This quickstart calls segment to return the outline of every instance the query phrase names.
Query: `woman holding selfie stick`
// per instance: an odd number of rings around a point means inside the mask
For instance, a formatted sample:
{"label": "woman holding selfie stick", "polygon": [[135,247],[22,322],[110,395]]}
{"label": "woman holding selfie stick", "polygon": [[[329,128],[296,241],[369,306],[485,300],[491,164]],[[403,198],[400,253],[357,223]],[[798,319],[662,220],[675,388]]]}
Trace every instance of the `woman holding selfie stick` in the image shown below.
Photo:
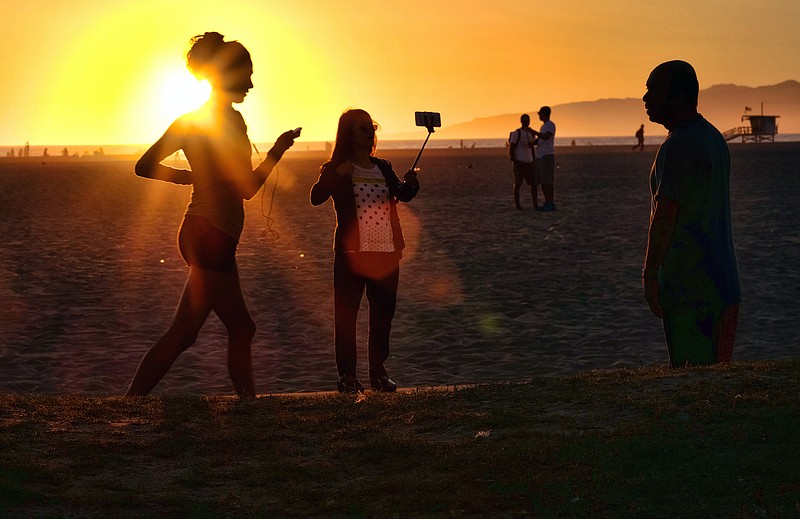
{"label": "woman holding selfie stick", "polygon": [[[135,173],[142,177],[193,186],[192,197],[181,226],[178,239],[180,251],[189,268],[188,278],[169,329],[144,355],[125,396],[147,395],[168,371],[177,357],[194,343],[201,328],[211,311],[216,313],[228,330],[228,368],[236,393],[241,397],[255,397],[250,348],[256,328],[243,296],[235,256],[244,221],[244,200],[252,198],[259,190],[274,167],[299,134],[299,130],[284,132],[255,171],[251,163],[251,147],[244,119],[231,105],[242,102],[252,86],[253,67],[249,52],[237,41],[227,41],[217,32],[208,32],[192,38],[192,45],[187,55],[187,66],[197,77],[208,80],[212,88],[210,99],[203,107],[177,119],[160,139],[150,147],[136,164]],[[171,168],[160,163],[179,150],[183,150],[191,169],[187,170]]]}
{"label": "woman holding selfie stick", "polygon": [[356,340],[357,314],[365,288],[369,306],[369,326],[368,349],[370,386],[377,391],[393,392],[398,387],[388,376],[384,364],[389,355],[389,336],[395,311],[399,272],[399,262],[405,245],[396,208],[397,201],[408,202],[417,194],[419,187],[416,172],[408,171],[401,182],[388,161],[375,157],[377,125],[365,110],[352,109],[343,113],[339,120],[336,140],[330,160],[322,166],[320,176],[310,193],[311,205],[318,206],[332,197],[337,221],[334,239],[334,280],[335,350],[338,375],[337,387],[340,392],[352,393],[363,392],[364,388],[356,376],[357,353]]}

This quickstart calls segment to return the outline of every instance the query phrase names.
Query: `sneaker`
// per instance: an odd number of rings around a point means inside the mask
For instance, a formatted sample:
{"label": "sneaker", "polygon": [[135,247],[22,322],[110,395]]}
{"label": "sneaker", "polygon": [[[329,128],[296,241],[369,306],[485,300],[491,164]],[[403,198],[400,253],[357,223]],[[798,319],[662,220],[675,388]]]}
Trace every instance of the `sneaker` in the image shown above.
{"label": "sneaker", "polygon": [[395,392],[397,389],[397,384],[395,383],[385,375],[378,377],[370,379],[371,384],[371,388],[376,391],[383,392]]}
{"label": "sneaker", "polygon": [[540,211],[547,212],[557,211],[556,210],[556,206],[552,203],[547,203],[542,206],[541,205]]}
{"label": "sneaker", "polygon": [[354,375],[342,375],[337,382],[337,388],[340,393],[364,393],[364,387],[358,380]]}

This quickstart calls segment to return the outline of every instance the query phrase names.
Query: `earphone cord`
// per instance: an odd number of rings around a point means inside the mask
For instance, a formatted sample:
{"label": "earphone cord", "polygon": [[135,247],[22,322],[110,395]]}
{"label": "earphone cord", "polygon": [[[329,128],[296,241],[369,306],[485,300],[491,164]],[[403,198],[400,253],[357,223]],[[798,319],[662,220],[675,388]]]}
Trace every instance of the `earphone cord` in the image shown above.
{"label": "earphone cord", "polygon": [[[279,234],[276,230],[272,228],[275,219],[270,216],[274,205],[274,199],[280,175],[280,170],[277,164],[274,166],[275,180],[270,197],[268,210],[265,213],[265,208],[266,180],[262,187],[261,192],[261,213],[266,221],[266,229],[263,230],[260,237],[262,240],[268,237],[279,239]],[[261,156],[254,143],[252,145],[257,154],[260,162]]]}

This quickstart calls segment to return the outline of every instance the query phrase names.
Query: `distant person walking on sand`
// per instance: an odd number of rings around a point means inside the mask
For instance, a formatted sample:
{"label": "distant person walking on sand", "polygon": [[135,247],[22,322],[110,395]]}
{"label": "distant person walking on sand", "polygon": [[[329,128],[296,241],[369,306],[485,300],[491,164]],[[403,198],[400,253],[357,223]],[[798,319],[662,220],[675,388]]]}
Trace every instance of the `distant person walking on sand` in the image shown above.
{"label": "distant person walking on sand", "polygon": [[632,150],[639,148],[640,151],[643,151],[644,145],[644,125],[643,123],[637,131],[636,130],[635,136],[637,140],[637,144],[633,146]]}
{"label": "distant person walking on sand", "polygon": [[741,295],[738,267],[732,234],[729,178],[730,174],[730,156],[726,142],[718,130],[697,112],[698,80],[693,66],[683,61],[669,61],[656,67],[648,78],[643,98],[648,118],[668,129],[668,136],[659,149],[650,174],[651,209],[647,248],[642,276],[644,295],[654,315],[662,318],[671,366],[701,365],[731,361]]}
{"label": "distant person walking on sand", "polygon": [[[236,393],[241,397],[255,397],[250,347],[256,328],[243,297],[235,255],[244,220],[244,200],[254,196],[298,134],[293,131],[283,133],[258,167],[253,171],[251,163],[251,147],[244,119],[231,105],[242,102],[253,85],[251,79],[253,68],[249,52],[237,41],[226,41],[220,33],[208,32],[192,39],[192,46],[187,55],[187,67],[198,77],[208,80],[212,88],[210,100],[201,108],[177,119],[136,164],[136,175],[193,187],[192,197],[181,226],[178,240],[180,251],[189,268],[188,278],[169,329],[143,357],[127,392],[127,396],[146,395],[155,387],[181,353],[192,345],[210,312],[214,311],[228,329],[228,368]],[[192,170],[175,169],[160,163],[178,150],[182,149]]]}
{"label": "distant person walking on sand", "polygon": [[397,201],[410,202],[420,189],[415,171],[406,172],[401,182],[388,161],[375,157],[377,125],[366,111],[353,108],[343,113],[339,120],[336,139],[330,160],[322,166],[319,178],[310,191],[311,204],[318,207],[332,197],[337,221],[334,238],[334,291],[335,351],[338,374],[337,389],[344,393],[363,392],[364,388],[356,376],[357,355],[356,328],[358,310],[365,288],[369,306],[368,356],[370,385],[376,391],[394,392],[398,386],[388,377],[384,364],[389,356],[389,342],[391,326],[395,311],[399,274],[399,264],[405,244],[396,208]]}
{"label": "distant person walking on sand", "polygon": [[528,114],[522,114],[520,117],[521,127],[510,133],[509,138],[509,147],[510,159],[513,165],[514,185],[514,200],[517,209],[522,210],[523,208],[520,202],[520,191],[523,180],[530,186],[533,205],[534,210],[538,210],[537,193],[535,179],[535,161],[533,145],[535,138],[533,130],[530,127],[530,118]]}
{"label": "distant person walking on sand", "polygon": [[542,106],[538,112],[539,119],[543,123],[539,131],[534,133],[537,138],[534,142],[535,146],[536,164],[536,183],[541,184],[544,197],[544,205],[539,209],[542,211],[555,211],[554,194],[555,154],[554,146],[556,127],[554,123],[550,119],[552,109],[548,106]]}

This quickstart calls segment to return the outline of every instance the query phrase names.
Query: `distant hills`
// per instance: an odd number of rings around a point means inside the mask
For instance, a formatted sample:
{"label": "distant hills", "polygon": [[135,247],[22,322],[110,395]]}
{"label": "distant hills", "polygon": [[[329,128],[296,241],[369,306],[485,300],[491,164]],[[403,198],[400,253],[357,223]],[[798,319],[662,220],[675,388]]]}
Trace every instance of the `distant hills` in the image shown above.
{"label": "distant hills", "polygon": [[[716,85],[700,91],[698,110],[721,131],[742,125],[741,118],[745,113],[745,107],[751,107],[750,115],[757,115],[761,113],[762,102],[765,115],[778,115],[779,133],[800,133],[800,81],[790,80],[775,85],[758,87],[746,87],[729,84]],[[664,128],[649,122],[645,113],[643,103],[640,98],[611,99],[552,105],[552,119],[556,123],[559,137],[610,136],[632,136],[641,124],[645,124],[645,135],[666,134]],[[440,138],[506,138],[511,131],[519,126],[520,113],[530,113],[533,127],[540,125],[536,116],[539,104],[523,112],[485,117],[444,127],[435,134]]]}

